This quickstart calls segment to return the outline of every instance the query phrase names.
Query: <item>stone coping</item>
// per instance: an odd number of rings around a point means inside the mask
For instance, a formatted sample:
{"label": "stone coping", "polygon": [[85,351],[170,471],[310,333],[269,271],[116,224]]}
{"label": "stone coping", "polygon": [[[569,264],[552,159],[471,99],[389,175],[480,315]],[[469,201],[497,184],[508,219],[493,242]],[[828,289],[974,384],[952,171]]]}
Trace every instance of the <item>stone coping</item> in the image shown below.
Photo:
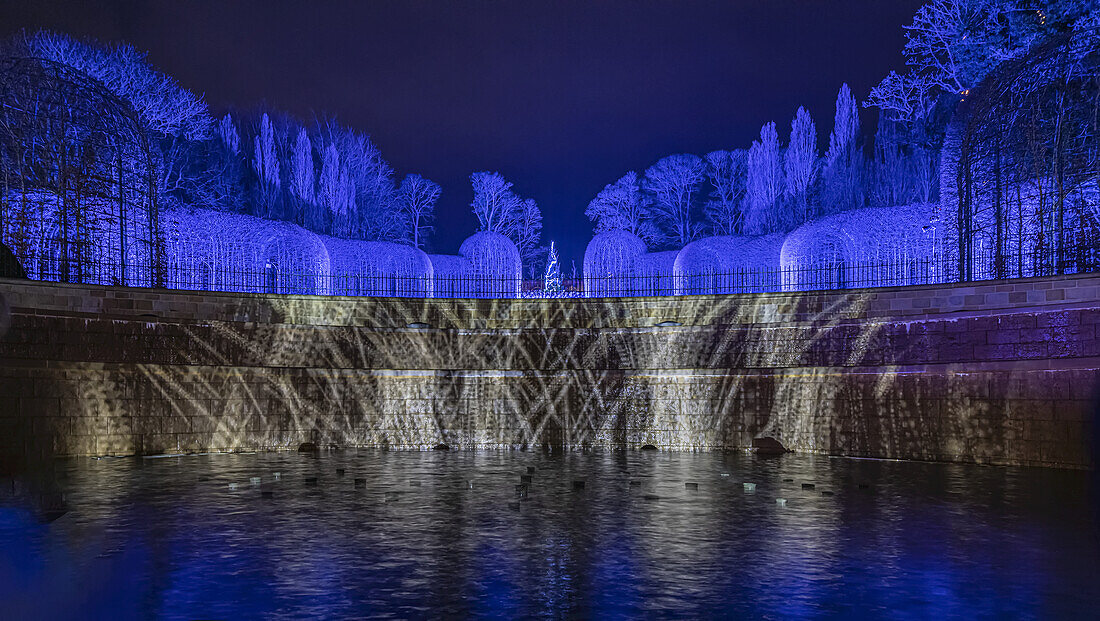
{"label": "stone coping", "polygon": [[[202,323],[214,321],[350,326],[395,330],[569,328],[653,328],[664,321],[679,324],[660,329],[722,324],[773,324],[857,320],[927,318],[1078,308],[1100,301],[1100,274],[1087,274],[966,283],[822,291],[622,298],[485,299],[356,297],[182,291],[0,279],[0,291],[12,313],[27,315],[60,315],[176,323]],[[429,328],[409,327],[417,323],[427,324]]]}

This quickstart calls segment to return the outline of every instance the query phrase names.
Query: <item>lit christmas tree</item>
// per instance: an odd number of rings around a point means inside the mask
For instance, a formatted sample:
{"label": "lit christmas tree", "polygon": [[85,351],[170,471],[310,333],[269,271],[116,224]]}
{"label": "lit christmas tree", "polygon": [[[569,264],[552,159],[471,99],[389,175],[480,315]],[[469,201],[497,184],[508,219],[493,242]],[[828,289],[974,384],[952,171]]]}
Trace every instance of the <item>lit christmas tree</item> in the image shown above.
{"label": "lit christmas tree", "polygon": [[548,256],[548,263],[544,277],[544,292],[551,293],[560,293],[562,290],[562,280],[558,254],[552,240]]}

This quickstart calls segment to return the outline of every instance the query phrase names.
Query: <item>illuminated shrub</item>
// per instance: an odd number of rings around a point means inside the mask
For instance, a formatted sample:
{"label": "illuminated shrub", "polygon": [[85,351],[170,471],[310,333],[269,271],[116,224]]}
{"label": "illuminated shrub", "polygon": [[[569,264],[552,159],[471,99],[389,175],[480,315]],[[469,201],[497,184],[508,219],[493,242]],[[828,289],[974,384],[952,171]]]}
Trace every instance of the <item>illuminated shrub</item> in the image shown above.
{"label": "illuminated shrub", "polygon": [[636,259],[646,253],[646,244],[640,237],[623,230],[612,230],[595,235],[586,247],[583,266],[584,288],[587,297],[601,297],[630,294]]}
{"label": "illuminated shrub", "polygon": [[640,254],[635,258],[633,271],[630,282],[630,295],[644,296],[651,295],[672,295],[674,287],[674,266],[679,250]]}
{"label": "illuminated shrub", "polygon": [[428,256],[433,268],[433,297],[448,298],[472,297],[467,290],[469,276],[471,272],[469,261],[463,257],[455,255],[447,255],[433,254]]}
{"label": "illuminated shrub", "polygon": [[917,204],[903,207],[869,208],[846,211],[809,222],[788,235],[780,255],[784,288],[788,290],[806,290],[878,285],[902,285],[926,282],[939,278],[933,258],[936,231],[932,220],[936,206],[929,204]]}
{"label": "illuminated shrub", "polygon": [[784,235],[774,234],[759,237],[719,236],[704,238],[688,244],[678,253],[674,266],[675,295],[732,293],[775,290],[780,284],[780,252],[784,242]]}
{"label": "illuminated shrub", "polygon": [[389,242],[372,242],[320,236],[327,250],[330,262],[330,293],[334,295],[369,295],[411,297],[430,297],[433,292],[433,265],[427,254],[415,247]]}
{"label": "illuminated shrub", "polygon": [[168,287],[186,289],[281,293],[328,293],[329,253],[319,237],[295,225],[243,215],[188,208],[175,208],[162,212],[167,259]]}
{"label": "illuminated shrub", "polygon": [[510,239],[499,233],[481,231],[466,239],[460,247],[460,255],[427,255],[434,271],[433,285],[435,297],[504,298],[514,298],[520,295],[522,265],[518,249]]}
{"label": "illuminated shrub", "polygon": [[469,237],[461,244],[459,252],[465,263],[469,277],[464,284],[464,291],[469,297],[484,298],[519,298],[522,281],[522,261],[517,247],[509,238],[499,233],[482,231]]}

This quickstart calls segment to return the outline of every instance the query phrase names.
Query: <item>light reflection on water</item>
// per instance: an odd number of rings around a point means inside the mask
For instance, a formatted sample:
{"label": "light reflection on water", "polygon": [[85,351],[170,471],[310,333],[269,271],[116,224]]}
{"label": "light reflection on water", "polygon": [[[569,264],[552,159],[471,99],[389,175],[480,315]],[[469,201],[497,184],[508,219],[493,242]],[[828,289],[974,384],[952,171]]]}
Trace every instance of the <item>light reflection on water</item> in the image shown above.
{"label": "light reflection on water", "polygon": [[[791,455],[770,459],[739,454],[638,452],[552,455],[530,452],[417,452],[351,451],[310,456],[283,453],[63,462],[58,469],[69,512],[50,524],[20,508],[0,508],[0,598],[11,617],[230,618],[529,616],[565,617],[654,616],[969,618],[1079,616],[1100,608],[1095,582],[1100,560],[1082,472],[851,460]],[[517,498],[515,487],[530,466],[534,468],[527,498]],[[573,480],[586,480],[584,491],[573,491]]]}

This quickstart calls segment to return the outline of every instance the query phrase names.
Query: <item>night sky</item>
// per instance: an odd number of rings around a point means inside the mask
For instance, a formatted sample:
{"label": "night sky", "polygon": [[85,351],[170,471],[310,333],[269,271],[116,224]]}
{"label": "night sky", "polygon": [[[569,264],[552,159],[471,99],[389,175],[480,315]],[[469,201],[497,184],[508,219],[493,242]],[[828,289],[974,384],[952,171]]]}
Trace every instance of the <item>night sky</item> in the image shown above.
{"label": "night sky", "polygon": [[216,115],[229,108],[252,109],[262,101],[307,120],[322,112],[370,135],[399,175],[417,171],[443,185],[433,251],[452,252],[478,225],[470,209],[469,172],[500,170],[522,196],[536,198],[544,214],[544,238],[558,241],[567,274],[571,258],[580,263],[592,228],[582,211],[598,191],[628,170],[642,170],[664,155],[748,146],[764,122],[775,120],[784,141],[797,106],[806,105],[817,123],[823,147],[827,145],[837,88],[846,80],[860,100],[891,69],[902,69],[903,25],[910,23],[919,0],[767,0],[712,2],[512,1],[502,2],[110,2],[7,0],[0,4],[0,35],[45,28],[107,41],[124,40],[149,53],[150,62],[205,98]]}

